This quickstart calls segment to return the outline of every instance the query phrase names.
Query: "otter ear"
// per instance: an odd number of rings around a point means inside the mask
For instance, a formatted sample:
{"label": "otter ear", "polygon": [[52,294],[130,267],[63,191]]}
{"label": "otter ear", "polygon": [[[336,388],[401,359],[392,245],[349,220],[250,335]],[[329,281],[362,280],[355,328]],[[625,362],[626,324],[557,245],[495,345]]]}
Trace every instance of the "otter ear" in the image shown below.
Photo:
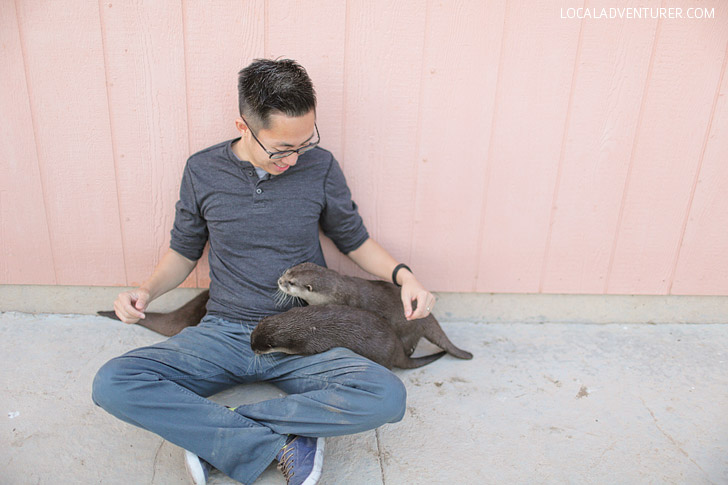
{"label": "otter ear", "polygon": [[310,285],[305,285],[306,289],[310,292],[314,291],[313,290],[313,287]]}

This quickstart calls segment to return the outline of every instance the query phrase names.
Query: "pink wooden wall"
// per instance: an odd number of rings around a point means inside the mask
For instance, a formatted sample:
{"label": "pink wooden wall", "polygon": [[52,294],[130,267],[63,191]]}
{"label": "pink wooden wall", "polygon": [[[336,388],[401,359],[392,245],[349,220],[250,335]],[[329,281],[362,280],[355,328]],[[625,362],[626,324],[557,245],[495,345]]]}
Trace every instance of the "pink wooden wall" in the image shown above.
{"label": "pink wooden wall", "polygon": [[[728,2],[721,0],[558,1],[370,0],[85,1],[0,0],[0,284],[137,285],[148,275],[167,246],[181,172],[188,154],[235,135],[236,72],[255,58],[285,56],[301,61],[317,85],[322,143],[339,158],[370,232],[399,259],[410,264],[428,288],[439,291],[728,295]],[[713,19],[562,19],[567,7],[590,7],[669,7],[713,9]],[[202,263],[185,284],[206,286],[208,267]],[[327,258],[336,269],[353,269],[327,245]]]}

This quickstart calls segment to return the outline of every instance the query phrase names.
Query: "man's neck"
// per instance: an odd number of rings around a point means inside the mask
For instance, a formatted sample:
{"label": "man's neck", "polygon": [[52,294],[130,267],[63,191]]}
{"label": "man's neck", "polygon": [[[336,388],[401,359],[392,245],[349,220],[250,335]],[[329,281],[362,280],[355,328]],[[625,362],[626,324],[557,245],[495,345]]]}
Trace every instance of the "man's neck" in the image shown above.
{"label": "man's neck", "polygon": [[242,161],[250,161],[250,158],[242,140],[243,139],[239,139],[232,144],[231,148],[234,154]]}

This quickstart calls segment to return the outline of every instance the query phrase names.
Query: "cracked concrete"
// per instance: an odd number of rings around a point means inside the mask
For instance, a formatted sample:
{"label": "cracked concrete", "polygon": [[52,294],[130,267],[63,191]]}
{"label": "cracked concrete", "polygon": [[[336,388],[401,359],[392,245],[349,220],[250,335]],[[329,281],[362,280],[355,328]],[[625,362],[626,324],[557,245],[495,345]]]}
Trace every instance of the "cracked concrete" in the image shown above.
{"label": "cracked concrete", "polygon": [[[401,422],[363,433],[328,439],[322,484],[507,483],[728,483],[728,324],[532,324],[448,322],[442,325],[455,343],[476,355],[470,362],[447,357],[421,369],[396,371],[408,389],[407,413]],[[3,358],[0,438],[6,444],[0,452],[0,482],[10,484],[168,484],[187,483],[180,449],[150,433],[125,424],[95,407],[90,398],[91,379],[105,361],[130,349],[164,338],[142,328],[87,315],[38,315],[0,312],[0,354]],[[281,396],[274,386],[262,384],[228,390],[213,397],[218,402],[233,405]],[[256,484],[270,485],[284,483],[274,466],[269,467]],[[209,483],[217,485],[235,483],[216,472]],[[416,353],[428,353],[435,348],[425,342]]]}

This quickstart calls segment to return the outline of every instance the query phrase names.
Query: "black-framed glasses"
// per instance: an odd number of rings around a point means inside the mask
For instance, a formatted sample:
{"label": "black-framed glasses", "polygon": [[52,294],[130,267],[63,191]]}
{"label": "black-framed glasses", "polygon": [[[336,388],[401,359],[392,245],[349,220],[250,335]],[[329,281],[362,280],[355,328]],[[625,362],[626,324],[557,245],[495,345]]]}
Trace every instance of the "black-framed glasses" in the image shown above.
{"label": "black-framed glasses", "polygon": [[241,114],[241,117],[248,127],[253,137],[263,150],[268,154],[270,159],[283,159],[295,153],[296,154],[300,155],[312,149],[318,145],[320,141],[320,135],[316,123],[314,123],[317,139],[317,140],[295,150],[287,150],[272,152],[267,149],[259,140],[245,119]]}

